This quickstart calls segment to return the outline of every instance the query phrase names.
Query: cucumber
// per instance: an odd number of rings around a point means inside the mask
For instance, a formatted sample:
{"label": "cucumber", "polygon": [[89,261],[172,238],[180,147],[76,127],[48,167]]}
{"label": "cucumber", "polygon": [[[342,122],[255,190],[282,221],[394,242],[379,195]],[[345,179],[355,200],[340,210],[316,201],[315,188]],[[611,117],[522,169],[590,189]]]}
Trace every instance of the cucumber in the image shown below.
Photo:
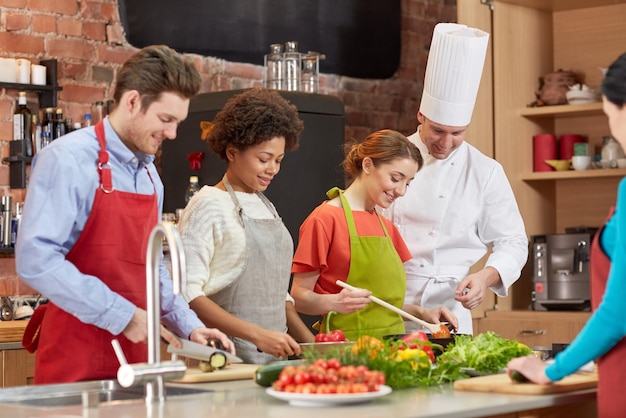
{"label": "cucumber", "polygon": [[281,372],[285,367],[290,365],[295,366],[307,363],[307,360],[302,359],[300,360],[288,360],[272,362],[265,365],[261,366],[256,370],[254,380],[258,385],[266,387],[270,387],[278,378]]}
{"label": "cucumber", "polygon": [[518,372],[518,371],[513,370],[509,372],[509,377],[510,377],[512,381],[519,383],[526,383],[531,381],[525,376]]}

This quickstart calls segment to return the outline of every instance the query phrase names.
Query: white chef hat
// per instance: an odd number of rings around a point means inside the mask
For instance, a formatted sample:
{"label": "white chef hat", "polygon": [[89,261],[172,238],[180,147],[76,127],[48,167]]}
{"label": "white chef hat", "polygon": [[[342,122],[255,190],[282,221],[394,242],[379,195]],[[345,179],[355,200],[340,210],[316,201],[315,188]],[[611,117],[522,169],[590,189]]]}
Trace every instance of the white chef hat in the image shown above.
{"label": "white chef hat", "polygon": [[488,44],[489,34],[481,30],[454,23],[439,23],[435,27],[429,53],[420,110],[425,117],[441,125],[454,126],[467,126],[470,122],[480,82]]}

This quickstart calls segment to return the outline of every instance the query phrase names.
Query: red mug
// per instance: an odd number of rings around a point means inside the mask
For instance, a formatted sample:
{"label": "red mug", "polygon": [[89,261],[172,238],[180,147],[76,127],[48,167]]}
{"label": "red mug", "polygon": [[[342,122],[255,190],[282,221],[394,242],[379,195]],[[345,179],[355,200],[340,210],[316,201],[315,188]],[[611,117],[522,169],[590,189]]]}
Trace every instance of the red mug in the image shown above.
{"label": "red mug", "polygon": [[560,159],[565,160],[571,159],[574,154],[574,143],[586,142],[586,138],[581,135],[577,134],[564,134],[560,136],[559,143]]}
{"label": "red mug", "polygon": [[545,163],[545,160],[553,160],[557,159],[557,140],[555,134],[537,134],[533,136],[533,170],[536,172],[553,171],[553,168]]}

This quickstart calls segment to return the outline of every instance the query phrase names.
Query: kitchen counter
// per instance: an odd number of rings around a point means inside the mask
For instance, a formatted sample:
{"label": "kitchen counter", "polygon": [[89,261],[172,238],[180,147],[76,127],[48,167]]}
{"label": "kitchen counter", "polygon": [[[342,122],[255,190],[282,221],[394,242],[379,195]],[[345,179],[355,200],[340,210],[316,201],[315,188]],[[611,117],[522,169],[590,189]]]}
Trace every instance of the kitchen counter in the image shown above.
{"label": "kitchen counter", "polygon": [[28,324],[28,320],[16,320],[12,321],[0,321],[0,343],[21,342],[24,331],[27,324]]}
{"label": "kitchen counter", "polygon": [[[143,400],[102,404],[96,408],[84,409],[80,406],[46,409],[0,404],[1,415],[15,418],[56,417],[115,418],[183,418],[187,417],[204,418],[262,417],[283,418],[321,418],[372,418],[376,417],[413,418],[463,418],[497,416],[505,414],[507,418],[516,417],[511,413],[533,410],[533,417],[541,417],[543,412],[551,416],[586,417],[595,417],[595,389],[560,394],[535,396],[455,391],[451,385],[421,389],[398,390],[388,395],[361,404],[327,407],[296,407],[267,395],[264,388],[258,386],[251,380],[180,385],[213,390],[212,392],[169,398],[163,405],[155,404],[146,406]],[[536,411],[544,408],[551,408],[543,411]]]}

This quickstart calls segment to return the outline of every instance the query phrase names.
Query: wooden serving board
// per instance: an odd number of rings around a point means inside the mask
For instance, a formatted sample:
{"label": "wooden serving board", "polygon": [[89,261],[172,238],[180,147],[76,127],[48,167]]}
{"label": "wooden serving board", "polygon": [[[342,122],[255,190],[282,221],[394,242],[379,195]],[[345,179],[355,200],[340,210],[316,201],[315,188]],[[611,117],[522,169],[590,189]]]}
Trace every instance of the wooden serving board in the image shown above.
{"label": "wooden serving board", "polygon": [[241,380],[252,379],[260,365],[256,364],[229,364],[226,368],[212,372],[202,372],[198,367],[192,367],[188,368],[183,378],[177,380],[173,380],[173,382],[184,383],[191,383],[214,382],[236,380]]}
{"label": "wooden serving board", "polygon": [[540,385],[532,383],[523,383],[513,382],[506,373],[477,377],[460,380],[455,381],[453,385],[454,389],[464,391],[470,391],[500,393],[536,395],[558,393],[566,392],[597,387],[598,377],[597,372],[583,372],[576,373],[550,385]]}

